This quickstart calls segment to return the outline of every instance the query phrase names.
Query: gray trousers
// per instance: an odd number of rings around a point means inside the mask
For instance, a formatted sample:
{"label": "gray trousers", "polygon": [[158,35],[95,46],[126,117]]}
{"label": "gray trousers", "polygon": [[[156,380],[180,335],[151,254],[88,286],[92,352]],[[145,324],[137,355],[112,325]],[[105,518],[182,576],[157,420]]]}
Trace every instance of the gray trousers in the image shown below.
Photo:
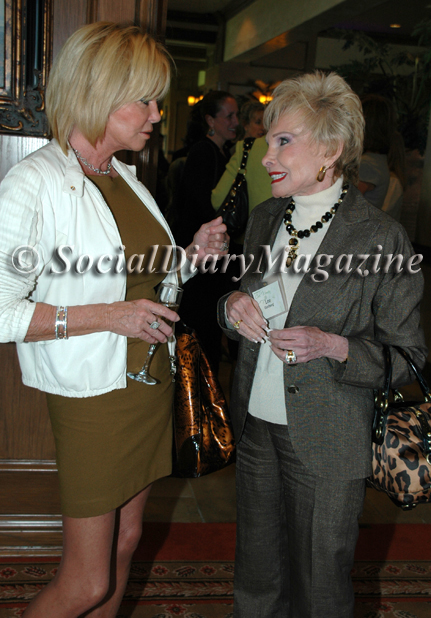
{"label": "gray trousers", "polygon": [[237,536],[234,585],[234,618],[353,618],[354,595],[350,576],[358,534],[358,519],[362,512],[365,490],[365,480],[340,481],[335,478],[318,477],[302,464],[293,451],[287,427],[266,422],[248,415],[245,430],[237,448],[236,480],[237,486]]}

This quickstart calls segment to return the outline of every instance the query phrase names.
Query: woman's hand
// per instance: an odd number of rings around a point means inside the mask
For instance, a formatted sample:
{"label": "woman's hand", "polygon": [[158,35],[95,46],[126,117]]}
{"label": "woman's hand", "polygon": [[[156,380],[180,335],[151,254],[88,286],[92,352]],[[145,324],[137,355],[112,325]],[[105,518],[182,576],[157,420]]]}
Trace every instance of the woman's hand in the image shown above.
{"label": "woman's hand", "polygon": [[198,255],[195,264],[198,266],[207,255],[214,255],[218,257],[226,255],[229,249],[229,237],[226,232],[227,228],[223,221],[221,215],[215,219],[201,226],[194,236],[193,241],[186,249],[186,256],[190,261],[193,256]]}
{"label": "woman's hand", "polygon": [[[146,299],[141,299],[134,301],[122,301],[116,302],[106,305],[107,323],[107,330],[117,334],[129,337],[142,339],[150,343],[166,342],[168,337],[173,334],[173,330],[169,324],[163,320],[175,322],[179,320],[178,314],[165,306]],[[150,325],[156,321],[161,325],[156,329],[152,329]]]}
{"label": "woman's hand", "polygon": [[[346,360],[348,355],[348,340],[344,337],[334,334],[324,332],[316,327],[299,326],[278,330],[271,330],[269,334],[269,339],[273,352],[285,363],[287,350],[294,352],[296,356],[296,363],[303,363],[317,358],[326,357],[342,362]],[[289,364],[293,364],[291,360]]]}
{"label": "woman's hand", "polygon": [[229,297],[226,304],[226,313],[229,321],[241,335],[245,337],[251,341],[264,343],[267,332],[267,324],[264,318],[257,302],[247,294],[240,292],[233,292]]}

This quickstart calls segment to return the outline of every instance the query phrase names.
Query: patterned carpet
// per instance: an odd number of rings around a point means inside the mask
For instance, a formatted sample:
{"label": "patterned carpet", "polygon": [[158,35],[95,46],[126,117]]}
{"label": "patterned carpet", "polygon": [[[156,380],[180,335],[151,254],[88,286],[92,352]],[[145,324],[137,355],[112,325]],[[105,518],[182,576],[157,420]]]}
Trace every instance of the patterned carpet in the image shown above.
{"label": "patterned carpet", "polygon": [[[234,524],[174,524],[170,526],[162,524],[146,524],[146,541],[136,553],[125,597],[117,618],[232,618]],[[431,618],[431,526],[418,524],[391,526],[379,525],[361,530],[353,576],[356,594],[355,618]],[[27,603],[53,576],[58,566],[58,558],[17,558],[3,558],[0,565],[0,618],[16,618],[22,616]]]}

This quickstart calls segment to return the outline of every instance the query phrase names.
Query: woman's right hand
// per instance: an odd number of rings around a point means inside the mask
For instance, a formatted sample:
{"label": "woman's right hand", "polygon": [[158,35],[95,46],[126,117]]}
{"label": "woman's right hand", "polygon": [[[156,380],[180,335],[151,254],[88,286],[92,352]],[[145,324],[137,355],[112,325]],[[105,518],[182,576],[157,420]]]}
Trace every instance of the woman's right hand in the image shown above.
{"label": "woman's right hand", "polygon": [[235,328],[241,335],[254,342],[264,342],[268,331],[267,323],[263,316],[259,306],[257,302],[247,294],[240,292],[233,292],[229,297],[226,304],[226,312],[228,320],[232,325],[236,324]]}
{"label": "woman's right hand", "polygon": [[[176,322],[180,319],[177,313],[161,304],[145,299],[140,299],[133,301],[119,301],[106,305],[107,311],[107,321],[108,325],[107,330],[117,334],[129,337],[142,339],[151,344],[160,342],[163,343],[174,333],[172,327],[163,320],[165,319],[171,322]],[[156,329],[152,329],[149,325],[156,321],[161,325]]]}

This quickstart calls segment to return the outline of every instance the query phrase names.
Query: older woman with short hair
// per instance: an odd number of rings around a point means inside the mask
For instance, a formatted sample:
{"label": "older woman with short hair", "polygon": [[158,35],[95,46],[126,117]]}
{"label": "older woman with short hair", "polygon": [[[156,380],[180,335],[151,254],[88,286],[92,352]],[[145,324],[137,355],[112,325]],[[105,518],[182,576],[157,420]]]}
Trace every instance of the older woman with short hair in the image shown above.
{"label": "older woman with short hair", "polygon": [[[175,353],[173,340],[159,348],[153,359],[152,374],[160,383],[152,387],[125,377],[141,368],[151,343],[166,343],[173,333],[170,323],[178,321],[177,313],[156,302],[156,287],[162,282],[178,285],[175,251],[170,261],[153,247],[174,247],[173,236],[148,190],[136,178],[135,171],[112,156],[119,150],[142,151],[160,117],[157,102],[168,92],[171,62],[163,47],[136,27],[101,22],[82,27],[66,42],[51,73],[47,93],[47,113],[55,139],[12,168],[0,188],[0,340],[16,341],[24,383],[46,392],[55,441],[63,518],[63,558],[54,579],[30,604],[25,613],[26,618],[38,618],[115,617],[126,585],[132,557],[141,535],[143,512],[152,482],[171,473],[173,383],[169,355]],[[194,245],[199,245],[198,262],[207,254],[225,252],[225,227],[219,218],[201,227],[194,237]],[[12,259],[16,247],[27,247],[17,260]],[[191,273],[185,264],[182,273],[185,280]]]}
{"label": "older woman with short hair", "polygon": [[[364,124],[360,101],[340,76],[315,72],[281,83],[265,113],[268,150],[262,161],[271,178],[273,197],[255,208],[251,214],[245,240],[245,256],[254,256],[239,289],[219,301],[219,321],[227,335],[240,341],[239,355],[231,401],[231,412],[237,443],[237,548],[235,569],[234,618],[353,618],[354,595],[350,576],[365,492],[365,479],[371,472],[371,430],[375,389],[382,384],[384,372],[382,344],[401,346],[422,366],[427,353],[419,323],[419,305],[423,289],[422,273],[383,267],[384,256],[400,254],[407,260],[413,251],[403,227],[367,202],[354,185],[361,155]],[[392,349],[395,385],[403,385],[413,379],[403,358]],[[265,259],[265,246],[271,249]]]}

